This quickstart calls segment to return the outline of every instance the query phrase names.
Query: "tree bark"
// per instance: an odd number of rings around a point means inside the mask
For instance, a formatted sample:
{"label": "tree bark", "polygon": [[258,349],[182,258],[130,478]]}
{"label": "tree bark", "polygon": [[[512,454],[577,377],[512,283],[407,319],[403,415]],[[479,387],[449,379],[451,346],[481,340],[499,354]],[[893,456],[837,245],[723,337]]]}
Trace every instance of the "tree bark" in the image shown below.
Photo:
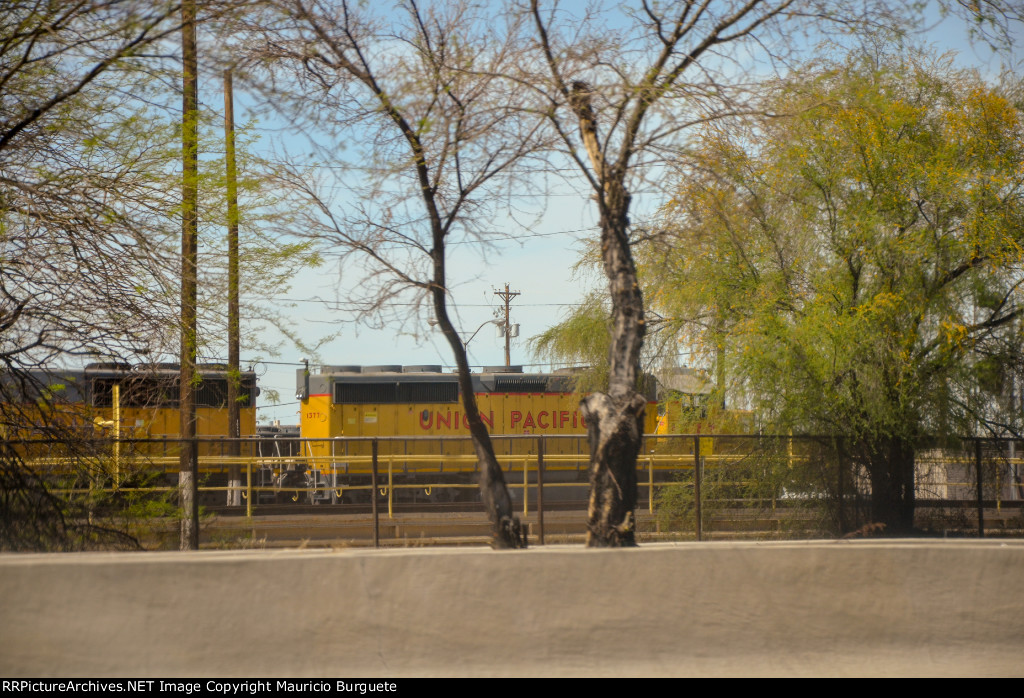
{"label": "tree bark", "polygon": [[451,348],[456,360],[459,386],[465,418],[469,426],[471,438],[479,467],[479,481],[482,500],[492,525],[492,547],[498,549],[527,548],[527,535],[514,511],[500,465],[497,461],[488,431],[479,413],[465,348],[447,313],[444,287],[445,269],[443,246],[433,256],[435,284],[431,290],[434,310],[437,321]]}
{"label": "tree bark", "polygon": [[582,412],[587,423],[591,459],[589,472],[590,492],[587,521],[587,547],[620,547],[636,545],[635,534],[635,513],[637,497],[636,460],[640,447],[645,399],[640,395],[617,399],[603,393],[594,393],[581,402]]}
{"label": "tree bark", "polygon": [[914,531],[915,488],[914,473],[915,452],[912,444],[900,437],[890,437],[872,445],[868,459],[869,472],[872,490],[871,501],[872,523],[885,523],[885,532],[889,535],[909,534]]}
{"label": "tree bark", "polygon": [[588,547],[618,547],[635,545],[635,513],[637,497],[636,459],[641,445],[646,399],[636,389],[640,371],[640,354],[646,329],[642,296],[628,238],[630,196],[625,185],[629,156],[628,148],[616,163],[609,165],[600,146],[597,121],[591,102],[591,88],[583,81],[574,81],[567,93],[570,105],[578,120],[580,135],[593,169],[601,230],[601,255],[612,304],[612,339],[609,354],[609,386],[607,394],[595,393],[581,401],[581,411],[587,424],[591,453],[589,476],[591,488],[588,510]]}
{"label": "tree bark", "polygon": [[641,446],[646,399],[637,389],[641,351],[645,329],[643,301],[627,236],[629,197],[623,186],[623,172],[610,172],[600,199],[603,262],[612,301],[612,342],[610,350],[609,389],[607,394],[595,393],[581,401],[581,409],[587,424],[591,453],[589,477],[591,488],[588,510],[588,529],[587,546],[592,547],[635,546],[635,513],[637,498],[636,459]]}

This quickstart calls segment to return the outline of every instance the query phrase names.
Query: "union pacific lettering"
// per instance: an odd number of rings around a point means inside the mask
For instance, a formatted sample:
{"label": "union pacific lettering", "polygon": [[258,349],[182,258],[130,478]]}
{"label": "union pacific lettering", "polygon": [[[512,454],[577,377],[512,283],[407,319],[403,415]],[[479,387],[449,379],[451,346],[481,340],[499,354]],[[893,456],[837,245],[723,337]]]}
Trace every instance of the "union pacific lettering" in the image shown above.
{"label": "union pacific lettering", "polygon": [[522,412],[513,410],[510,414],[509,422],[512,429],[522,428],[527,429],[539,428],[544,429],[556,428],[561,429],[569,427],[571,422],[571,429],[586,428],[584,417],[576,411],[538,411],[535,416],[533,411]]}
{"label": "union pacific lettering", "polygon": [[[425,409],[419,414],[419,422],[421,429],[425,430],[438,429],[469,428],[468,419],[465,414],[461,414],[460,411],[436,411]],[[494,417],[493,410],[488,414],[481,413],[481,419],[488,427],[493,429]]]}
{"label": "union pacific lettering", "polygon": [[[577,429],[586,428],[586,423],[579,411],[557,410],[524,411],[511,409],[505,416],[504,423],[508,425],[509,431],[543,429]],[[459,411],[436,411],[425,409],[419,415],[419,426],[423,431],[468,428],[468,419]],[[481,419],[490,429],[494,429],[494,412],[490,410],[489,414],[481,413]]]}

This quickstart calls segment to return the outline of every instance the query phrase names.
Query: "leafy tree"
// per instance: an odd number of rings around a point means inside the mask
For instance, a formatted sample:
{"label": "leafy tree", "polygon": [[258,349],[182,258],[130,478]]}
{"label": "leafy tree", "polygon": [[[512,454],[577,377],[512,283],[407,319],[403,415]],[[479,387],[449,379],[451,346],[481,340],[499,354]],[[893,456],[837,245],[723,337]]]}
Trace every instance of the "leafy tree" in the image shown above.
{"label": "leafy tree", "polygon": [[[832,34],[846,40],[880,34],[899,34],[916,25],[921,7],[879,0],[862,3],[839,3],[810,0],[712,0],[669,3],[643,2],[610,8],[598,2],[583,7],[531,0],[529,8],[536,36],[536,49],[524,64],[533,71],[530,81],[543,94],[544,112],[560,146],[559,168],[580,178],[576,181],[594,202],[600,235],[599,255],[608,283],[610,321],[607,392],[595,392],[582,400],[591,446],[591,502],[588,514],[588,546],[634,545],[633,519],[636,502],[636,463],[645,401],[636,388],[648,320],[631,247],[644,237],[631,221],[634,194],[662,183],[668,169],[666,155],[685,147],[699,124],[718,122],[751,111],[766,69],[788,65],[802,48]],[[969,6],[978,28],[995,41],[1009,15],[1019,15],[1019,6],[985,2]]]}
{"label": "leafy tree", "polygon": [[63,351],[78,352],[101,351],[139,353],[149,350],[157,332],[150,320],[167,309],[160,286],[168,281],[162,210],[175,206],[157,186],[151,157],[155,142],[147,131],[145,103],[155,97],[155,83],[140,74],[133,80],[138,110],[126,109],[121,84],[137,53],[164,39],[173,28],[174,6],[125,2],[69,3],[12,2],[6,5],[0,25],[0,226],[3,266],[0,314],[3,323],[2,354],[9,370],[21,361],[34,366]]}
{"label": "leafy tree", "polygon": [[[281,346],[268,344],[263,337],[266,326],[272,326],[308,354],[315,350],[294,333],[288,317],[289,307],[281,299],[300,270],[319,266],[323,260],[314,242],[295,235],[293,231],[301,225],[300,202],[279,187],[276,179],[279,168],[273,161],[257,153],[261,148],[257,122],[251,121],[235,128],[235,154],[237,171],[239,275],[245,288],[239,299],[242,320],[240,344],[248,352],[276,355]],[[202,282],[198,291],[199,348],[202,355],[222,357],[227,355],[227,310],[224,302],[228,286],[228,242],[225,234],[228,224],[226,171],[222,128],[208,119],[209,114],[203,113],[200,122],[199,202],[199,253]]]}
{"label": "leafy tree", "polygon": [[765,111],[789,116],[753,121],[744,129],[707,128],[693,167],[664,211],[663,232],[644,247],[642,268],[653,307],[672,319],[675,332],[709,359],[722,349],[731,391],[744,396],[770,428],[839,436],[870,478],[873,518],[898,533],[914,526],[914,444],[922,437],[987,431],[1020,433],[1019,380],[1024,359],[1020,349],[1024,243],[1024,147],[1018,82],[992,86],[972,72],[954,70],[948,57],[881,51],[834,64],[813,64],[773,86]]}

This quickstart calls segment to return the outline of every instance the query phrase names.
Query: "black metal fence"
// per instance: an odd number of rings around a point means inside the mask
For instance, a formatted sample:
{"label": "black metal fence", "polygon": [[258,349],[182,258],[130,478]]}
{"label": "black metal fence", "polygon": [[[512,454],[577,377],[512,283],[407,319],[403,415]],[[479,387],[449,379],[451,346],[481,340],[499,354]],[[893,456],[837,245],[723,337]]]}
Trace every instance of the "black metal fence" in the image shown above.
{"label": "black metal fence", "polygon": [[[697,539],[725,532],[747,520],[769,521],[781,535],[841,535],[868,530],[874,522],[869,464],[858,459],[852,445],[821,436],[691,435],[646,436],[638,461],[639,506],[651,514],[658,530],[693,533]],[[467,438],[373,438],[310,440],[286,434],[243,439],[197,439],[202,499],[208,505],[225,505],[228,492],[243,491],[242,506],[252,509],[277,503],[302,503],[340,506],[368,503],[475,501],[477,465]],[[914,471],[915,526],[923,532],[984,535],[995,519],[1019,528],[1024,497],[1024,440],[965,438],[943,443],[920,443],[915,450]],[[104,493],[174,498],[182,443],[179,439],[134,439],[29,440],[5,442],[5,453],[16,454],[22,466],[67,498]],[[518,507],[535,511],[540,503],[586,502],[589,447],[585,436],[493,436],[498,456]]]}

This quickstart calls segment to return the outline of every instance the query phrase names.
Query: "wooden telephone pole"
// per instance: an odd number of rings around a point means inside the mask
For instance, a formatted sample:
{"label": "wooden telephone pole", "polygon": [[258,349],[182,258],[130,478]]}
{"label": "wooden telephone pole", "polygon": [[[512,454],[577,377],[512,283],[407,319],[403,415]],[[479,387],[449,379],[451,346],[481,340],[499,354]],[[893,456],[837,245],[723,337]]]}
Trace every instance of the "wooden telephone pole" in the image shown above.
{"label": "wooden telephone pole", "polygon": [[506,283],[504,291],[495,290],[493,293],[503,299],[504,303],[504,325],[503,323],[505,342],[505,365],[510,367],[510,341],[511,335],[510,312],[510,305],[512,298],[522,294],[518,291],[509,291],[509,283]]}
{"label": "wooden telephone pole", "polygon": [[225,129],[226,151],[228,245],[228,388],[227,392],[228,422],[228,454],[234,458],[229,467],[229,488],[227,500],[228,506],[241,506],[241,471],[237,458],[240,454],[240,341],[239,296],[239,223],[233,109],[232,71],[228,68],[224,73]]}
{"label": "wooden telephone pole", "polygon": [[180,450],[179,483],[182,512],[180,550],[197,550],[199,546],[197,482],[198,476],[198,458],[196,438],[196,394],[194,382],[197,345],[197,263],[198,229],[198,73],[196,41],[196,6],[194,0],[187,0],[182,6],[183,110],[183,192],[182,199],[181,308],[180,411]]}

